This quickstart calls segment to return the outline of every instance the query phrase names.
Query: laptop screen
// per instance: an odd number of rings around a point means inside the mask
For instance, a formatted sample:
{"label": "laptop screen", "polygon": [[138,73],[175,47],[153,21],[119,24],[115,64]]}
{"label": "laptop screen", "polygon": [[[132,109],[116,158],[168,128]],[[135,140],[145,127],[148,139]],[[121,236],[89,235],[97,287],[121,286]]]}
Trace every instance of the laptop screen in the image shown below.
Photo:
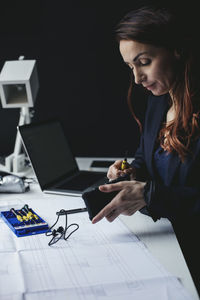
{"label": "laptop screen", "polygon": [[20,133],[27,153],[31,162],[36,175],[39,182],[42,188],[46,187],[69,174],[69,175],[78,170],[78,166],[69,146],[63,130],[61,125],[59,121],[51,121],[43,123],[23,125],[18,128]]}

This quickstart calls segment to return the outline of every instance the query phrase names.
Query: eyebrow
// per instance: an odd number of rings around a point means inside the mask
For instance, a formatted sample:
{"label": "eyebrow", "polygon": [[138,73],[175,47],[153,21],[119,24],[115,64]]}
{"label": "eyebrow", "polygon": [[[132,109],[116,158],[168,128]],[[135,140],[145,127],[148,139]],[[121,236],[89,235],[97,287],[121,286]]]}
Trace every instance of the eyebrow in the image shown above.
{"label": "eyebrow", "polygon": [[147,54],[146,50],[145,52],[142,52],[137,55],[136,56],[133,60],[134,63],[139,57],[140,56],[144,54]]}
{"label": "eyebrow", "polygon": [[[139,52],[141,53],[137,54],[133,60],[134,63],[140,56],[144,54],[148,54],[148,52],[146,51],[142,52]],[[128,66],[129,64],[129,63],[125,61],[124,61]]]}

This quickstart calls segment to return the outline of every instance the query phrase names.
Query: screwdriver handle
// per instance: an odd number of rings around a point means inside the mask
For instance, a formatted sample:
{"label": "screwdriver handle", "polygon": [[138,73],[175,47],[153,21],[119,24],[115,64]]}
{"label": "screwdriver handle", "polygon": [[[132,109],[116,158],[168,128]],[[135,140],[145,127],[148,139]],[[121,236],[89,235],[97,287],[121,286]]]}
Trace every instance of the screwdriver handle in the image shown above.
{"label": "screwdriver handle", "polygon": [[129,166],[129,162],[128,164],[126,157],[122,162],[121,166],[121,170],[124,170],[128,168]]}
{"label": "screwdriver handle", "polygon": [[31,212],[35,219],[39,219],[39,217],[34,213],[33,213],[32,209],[29,209],[30,213]]}
{"label": "screwdriver handle", "polygon": [[32,219],[32,217],[30,213],[28,212],[23,208],[22,207],[22,211],[26,214],[26,216],[28,219]]}
{"label": "screwdriver handle", "polygon": [[23,212],[18,212],[21,216],[23,220],[27,222],[28,220],[29,222],[29,220],[26,213],[25,212],[25,216]]}
{"label": "screwdriver handle", "polygon": [[30,209],[26,203],[23,208],[31,218],[35,218],[36,220],[40,218],[35,214],[33,212],[31,208]]}
{"label": "screwdriver handle", "polygon": [[16,212],[14,209],[15,208],[11,208],[10,210],[16,217],[18,221],[23,222],[23,218],[18,214]]}

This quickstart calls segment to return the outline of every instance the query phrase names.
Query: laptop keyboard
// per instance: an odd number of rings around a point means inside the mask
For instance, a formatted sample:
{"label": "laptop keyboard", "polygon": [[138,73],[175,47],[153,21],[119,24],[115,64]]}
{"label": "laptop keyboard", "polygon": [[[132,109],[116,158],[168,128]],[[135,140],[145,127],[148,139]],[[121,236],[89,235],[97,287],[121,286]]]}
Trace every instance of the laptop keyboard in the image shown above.
{"label": "laptop keyboard", "polygon": [[[93,173],[87,172],[89,173],[86,172],[82,173],[81,173],[74,177],[70,180],[60,185],[59,188],[62,189],[78,190],[81,191],[92,185],[99,180],[103,178],[102,173],[98,173],[92,172]],[[106,174],[105,175],[106,177]]]}

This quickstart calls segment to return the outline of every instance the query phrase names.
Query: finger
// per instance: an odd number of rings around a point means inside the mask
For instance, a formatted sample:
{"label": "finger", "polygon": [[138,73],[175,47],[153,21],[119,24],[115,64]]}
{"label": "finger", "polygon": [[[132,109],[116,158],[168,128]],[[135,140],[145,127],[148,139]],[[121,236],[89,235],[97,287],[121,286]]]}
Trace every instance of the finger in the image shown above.
{"label": "finger", "polygon": [[122,161],[120,160],[116,160],[118,161],[114,161],[116,162],[110,166],[107,173],[107,177],[110,179],[114,179],[119,176],[118,171],[119,173]]}
{"label": "finger", "polygon": [[123,170],[117,170],[116,174],[117,176],[118,177],[123,176],[125,174],[125,170],[121,171]]}
{"label": "finger", "polygon": [[109,216],[112,212],[113,211],[115,210],[115,205],[112,204],[114,203],[110,203],[104,207],[92,220],[92,224],[94,224],[98,222],[104,218],[104,217]]}
{"label": "finger", "polygon": [[116,160],[113,165],[118,169],[122,168],[121,167],[121,165],[123,160]]}
{"label": "finger", "polygon": [[112,186],[115,184],[104,184],[106,185],[101,185],[99,186],[99,190],[102,192],[108,193],[113,191],[113,190]]}
{"label": "finger", "polygon": [[132,168],[126,168],[128,169],[124,169],[124,173],[129,174],[130,174],[134,171],[133,170]]}
{"label": "finger", "polygon": [[129,181],[122,181],[120,182],[111,184],[107,184],[101,185],[99,186],[99,190],[103,192],[108,193],[114,191],[119,191],[124,188],[127,184],[128,183],[129,185]]}

